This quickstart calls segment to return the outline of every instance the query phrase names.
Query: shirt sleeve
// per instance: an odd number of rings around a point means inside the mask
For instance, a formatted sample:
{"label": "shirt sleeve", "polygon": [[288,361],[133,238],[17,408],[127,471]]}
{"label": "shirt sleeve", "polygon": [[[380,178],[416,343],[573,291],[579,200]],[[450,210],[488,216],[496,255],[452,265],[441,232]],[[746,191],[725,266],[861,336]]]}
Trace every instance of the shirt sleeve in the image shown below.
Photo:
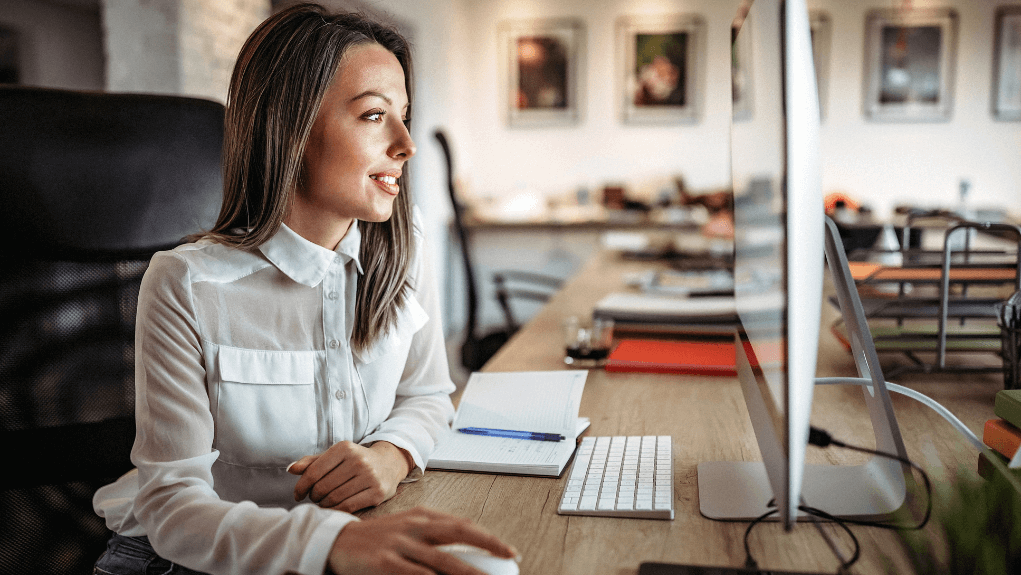
{"label": "shirt sleeve", "polygon": [[[379,441],[387,441],[408,452],[416,463],[408,478],[413,480],[421,476],[441,434],[448,429],[453,418],[454,410],[450,395],[456,388],[451,380],[442,325],[437,275],[421,233],[416,233],[416,253],[412,276],[413,295],[428,315],[428,320],[413,336],[405,367],[396,391],[394,406],[387,419],[362,440],[363,444]],[[416,211],[414,221],[416,230],[421,230],[422,226]]]}
{"label": "shirt sleeve", "polygon": [[280,508],[261,508],[250,502],[235,503],[221,500],[213,489],[212,466],[219,453],[213,449],[214,425],[207,391],[201,350],[202,340],[195,314],[187,262],[173,251],[155,255],[142,282],[138,304],[136,331],[136,438],[131,458],[138,471],[138,491],[133,505],[135,517],[159,555],[185,567],[212,574],[229,573],[261,574],[291,572],[312,575],[323,574],[330,547],[342,528],[356,517],[305,503],[288,510]]}

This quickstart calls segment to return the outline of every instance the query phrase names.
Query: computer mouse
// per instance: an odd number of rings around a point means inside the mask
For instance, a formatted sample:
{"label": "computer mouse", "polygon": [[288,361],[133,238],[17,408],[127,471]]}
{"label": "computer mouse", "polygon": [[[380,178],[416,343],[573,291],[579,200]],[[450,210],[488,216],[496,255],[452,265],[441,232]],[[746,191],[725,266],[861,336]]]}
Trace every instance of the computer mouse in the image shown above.
{"label": "computer mouse", "polygon": [[467,544],[456,543],[437,546],[437,549],[448,553],[468,564],[490,575],[519,575],[518,563],[515,559],[498,557],[483,549]]}

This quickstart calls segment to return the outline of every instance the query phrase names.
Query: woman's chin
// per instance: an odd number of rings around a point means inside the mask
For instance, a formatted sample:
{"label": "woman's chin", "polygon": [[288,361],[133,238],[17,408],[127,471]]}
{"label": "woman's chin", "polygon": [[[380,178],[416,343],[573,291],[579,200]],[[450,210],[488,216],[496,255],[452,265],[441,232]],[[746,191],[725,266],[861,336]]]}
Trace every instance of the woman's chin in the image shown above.
{"label": "woman's chin", "polygon": [[393,212],[392,205],[389,209],[383,210],[377,210],[371,214],[366,214],[366,217],[360,217],[359,220],[369,222],[379,223],[387,221],[391,218]]}

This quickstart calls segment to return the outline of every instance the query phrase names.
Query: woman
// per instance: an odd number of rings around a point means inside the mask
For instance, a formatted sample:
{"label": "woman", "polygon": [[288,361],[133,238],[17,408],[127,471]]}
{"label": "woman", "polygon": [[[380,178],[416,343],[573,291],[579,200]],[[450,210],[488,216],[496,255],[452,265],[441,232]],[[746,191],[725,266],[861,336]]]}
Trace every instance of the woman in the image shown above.
{"label": "woman", "polygon": [[420,476],[439,434],[453,415],[450,380],[439,319],[438,294],[406,188],[405,162],[416,152],[408,131],[410,56],[407,44],[397,32],[353,15],[327,15],[319,6],[303,4],[282,11],[261,24],[242,48],[231,80],[225,124],[223,207],[215,227],[192,243],[155,255],[141,285],[136,328],[136,439],[131,458],[137,469],[96,493],[94,507],[115,533],[96,573],[142,573],[155,568],[216,573],[319,573],[477,572],[435,548],[442,543],[465,542],[508,558],[514,551],[468,521],[423,509],[362,521],[349,514],[392,498],[399,483]]}

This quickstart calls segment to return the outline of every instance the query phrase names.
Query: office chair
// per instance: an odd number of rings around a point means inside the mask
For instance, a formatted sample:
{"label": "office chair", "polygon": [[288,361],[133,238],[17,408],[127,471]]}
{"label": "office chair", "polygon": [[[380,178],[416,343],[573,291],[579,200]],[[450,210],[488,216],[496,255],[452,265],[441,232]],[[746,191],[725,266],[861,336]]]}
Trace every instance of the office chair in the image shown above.
{"label": "office chair", "polygon": [[454,222],[457,233],[466,276],[467,300],[467,315],[465,340],[461,347],[461,360],[464,367],[471,371],[479,370],[517,330],[521,326],[512,309],[511,301],[515,298],[544,302],[562,285],[562,280],[541,274],[515,270],[501,270],[493,273],[496,299],[504,314],[505,324],[503,328],[494,329],[483,335],[479,335],[477,325],[479,300],[469,235],[464,222],[464,207],[458,199],[454,182],[452,154],[446,137],[442,130],[436,130],[434,134],[443,151],[446,163],[448,187],[454,214]]}
{"label": "office chair", "polygon": [[212,227],[222,198],[221,155],[224,111],[219,103],[175,96],[108,94],[9,86],[0,88],[0,264],[0,447],[5,470],[0,481],[0,573],[90,573],[110,534],[91,506],[94,492],[132,467],[129,456],[134,437],[134,322],[138,289],[152,253],[178,244],[185,235]]}

